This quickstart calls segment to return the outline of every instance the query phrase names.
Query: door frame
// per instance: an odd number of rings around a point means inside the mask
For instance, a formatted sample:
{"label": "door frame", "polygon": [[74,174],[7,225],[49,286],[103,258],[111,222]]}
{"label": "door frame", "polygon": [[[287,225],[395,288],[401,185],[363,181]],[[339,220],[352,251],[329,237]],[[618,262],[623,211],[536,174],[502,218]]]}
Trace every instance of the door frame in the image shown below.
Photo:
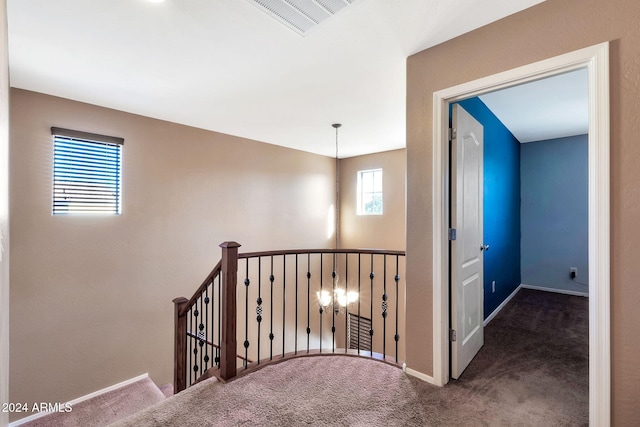
{"label": "door frame", "polygon": [[583,68],[588,69],[589,108],[588,161],[588,236],[589,284],[589,415],[590,425],[610,425],[610,163],[609,62],[609,42],[603,43],[434,92],[433,99],[433,187],[432,191],[433,227],[433,384],[444,386],[449,380],[449,271],[448,237],[449,199],[449,167],[448,136],[449,104],[466,98]]}

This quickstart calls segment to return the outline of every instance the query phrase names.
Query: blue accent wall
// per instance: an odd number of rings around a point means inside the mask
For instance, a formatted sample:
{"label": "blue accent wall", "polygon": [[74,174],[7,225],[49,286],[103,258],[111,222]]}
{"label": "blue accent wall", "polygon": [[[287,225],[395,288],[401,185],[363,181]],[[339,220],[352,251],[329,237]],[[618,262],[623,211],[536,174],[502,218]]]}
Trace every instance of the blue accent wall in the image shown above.
{"label": "blue accent wall", "polygon": [[523,144],[521,150],[522,234],[521,245],[521,266],[522,282],[525,284],[588,293],[588,287],[570,280],[570,267],[578,267],[577,281],[588,283],[588,138],[586,134],[570,137]]}
{"label": "blue accent wall", "polygon": [[[520,285],[521,251],[520,233],[521,229],[520,200],[521,193],[520,176],[520,143],[479,98],[475,97],[458,103],[484,126],[484,243],[489,245],[490,249],[484,253],[484,315],[485,319]],[[495,292],[492,292],[492,281],[496,281]]]}

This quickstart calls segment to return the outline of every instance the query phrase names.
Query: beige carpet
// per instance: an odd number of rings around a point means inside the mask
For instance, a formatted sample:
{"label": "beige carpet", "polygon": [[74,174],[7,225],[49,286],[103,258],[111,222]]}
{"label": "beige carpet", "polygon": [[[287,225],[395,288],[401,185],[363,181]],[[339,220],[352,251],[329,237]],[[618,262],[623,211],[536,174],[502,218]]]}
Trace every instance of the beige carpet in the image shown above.
{"label": "beige carpet", "polygon": [[342,356],[322,356],[297,359],[268,367],[227,384],[208,380],[126,419],[116,422],[113,426],[298,426],[302,425],[345,426],[576,426],[588,425],[588,299],[537,291],[521,290],[493,321],[485,329],[485,345],[460,378],[441,388],[407,376],[401,370],[375,361]]}
{"label": "beige carpet", "polygon": [[167,400],[167,404],[157,404],[140,413],[116,423],[112,426],[236,426],[241,425],[264,426],[336,425],[349,426],[394,426],[425,425],[412,384],[400,369],[371,360],[341,356],[317,356],[296,359],[271,366],[227,384],[218,383],[215,379],[204,381]]}
{"label": "beige carpet", "polygon": [[158,402],[165,400],[165,396],[150,378],[144,378],[122,388],[108,392],[72,406],[71,412],[56,412],[21,425],[27,427],[94,427],[105,426],[112,422],[140,411]]}

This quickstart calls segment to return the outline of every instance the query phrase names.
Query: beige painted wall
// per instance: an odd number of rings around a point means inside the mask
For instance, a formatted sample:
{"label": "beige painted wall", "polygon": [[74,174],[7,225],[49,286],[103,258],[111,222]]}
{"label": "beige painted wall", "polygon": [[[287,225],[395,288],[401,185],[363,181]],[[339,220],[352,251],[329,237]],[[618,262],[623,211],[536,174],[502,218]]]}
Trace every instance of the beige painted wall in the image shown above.
{"label": "beige painted wall", "polygon": [[[301,247],[333,247],[333,236],[328,234],[327,213],[333,204],[335,167],[333,159],[40,94],[14,89],[11,93],[11,231],[13,238],[11,312],[11,401],[66,401],[148,371],[157,384],[172,382],[173,332],[173,297],[190,296],[220,257],[219,243],[229,239],[244,244],[240,251],[249,251]],[[51,216],[52,154],[51,126],[123,137],[123,207],[121,216]]]}
{"label": "beige painted wall", "polygon": [[635,0],[548,0],[543,3],[445,43],[419,53],[408,59],[407,116],[407,177],[408,202],[407,217],[408,287],[407,316],[408,324],[421,324],[420,328],[408,330],[410,346],[407,353],[409,366],[427,374],[432,374],[432,315],[431,311],[432,239],[432,92],[605,41],[610,41],[611,121],[611,256],[611,296],[612,416],[614,425],[633,425],[640,417],[640,371],[637,367],[637,358],[640,353],[640,289],[637,285],[637,278],[640,274],[640,246],[636,245],[640,238],[640,169],[636,166],[640,160],[640,145],[636,142],[640,129],[640,3]]}
{"label": "beige painted wall", "polygon": [[[9,85],[6,4],[6,0],[0,0],[0,235],[3,239],[0,243],[0,303],[0,405],[9,401]],[[8,425],[8,414],[0,411],[0,426]]]}
{"label": "beige painted wall", "polygon": [[[405,212],[406,150],[402,149],[348,158],[340,160],[340,235],[340,247],[345,248],[381,248],[393,250],[405,250]],[[361,170],[376,169],[383,168],[383,215],[357,215],[357,172]]]}

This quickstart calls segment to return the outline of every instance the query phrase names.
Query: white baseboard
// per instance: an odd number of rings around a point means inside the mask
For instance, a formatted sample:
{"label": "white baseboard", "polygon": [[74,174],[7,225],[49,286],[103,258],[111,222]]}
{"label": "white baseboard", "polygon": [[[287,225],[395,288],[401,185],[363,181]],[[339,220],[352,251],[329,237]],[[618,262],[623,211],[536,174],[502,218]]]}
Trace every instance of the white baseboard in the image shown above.
{"label": "white baseboard", "polygon": [[568,290],[563,289],[551,288],[525,284],[521,284],[520,287],[526,289],[538,290],[542,291],[551,292],[569,295],[587,297],[589,296],[588,292],[584,292]]}
{"label": "white baseboard", "polygon": [[434,383],[433,377],[407,367],[405,367],[404,370],[408,375],[415,377],[431,384],[435,384]]}
{"label": "white baseboard", "polygon": [[506,305],[518,292],[523,286],[522,284],[521,284],[488,316],[484,321],[482,325],[486,327],[489,322],[503,309]]}
{"label": "white baseboard", "polygon": [[[67,403],[72,407],[82,402],[118,389],[134,383],[149,377],[147,373],[135,377],[91,393],[68,402]],[[49,414],[48,412],[40,412],[15,421],[9,424],[9,427],[15,427],[45,416]]]}

